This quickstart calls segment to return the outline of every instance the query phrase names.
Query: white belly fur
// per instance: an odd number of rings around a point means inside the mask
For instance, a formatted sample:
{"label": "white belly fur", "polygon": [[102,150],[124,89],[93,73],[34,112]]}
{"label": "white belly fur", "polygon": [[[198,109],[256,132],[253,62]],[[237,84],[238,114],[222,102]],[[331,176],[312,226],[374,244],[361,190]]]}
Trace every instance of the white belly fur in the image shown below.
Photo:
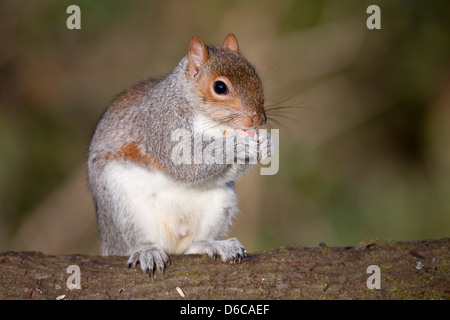
{"label": "white belly fur", "polygon": [[234,190],[226,185],[214,186],[210,185],[193,187],[176,181],[159,172],[154,172],[132,164],[128,164],[112,161],[106,165],[104,172],[105,186],[112,196],[114,204],[114,221],[119,225],[119,229],[125,234],[130,231],[128,226],[133,224],[136,234],[138,243],[150,242],[158,245],[169,254],[173,253],[178,254],[187,251],[193,242],[207,240],[218,240],[227,230],[234,214],[236,199]]}

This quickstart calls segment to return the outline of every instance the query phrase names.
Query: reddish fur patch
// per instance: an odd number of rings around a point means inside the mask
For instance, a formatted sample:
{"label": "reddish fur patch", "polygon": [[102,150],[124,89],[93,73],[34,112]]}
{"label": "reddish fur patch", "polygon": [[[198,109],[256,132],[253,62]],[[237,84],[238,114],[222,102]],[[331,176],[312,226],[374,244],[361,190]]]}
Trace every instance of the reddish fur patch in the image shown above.
{"label": "reddish fur patch", "polygon": [[159,170],[165,171],[165,168],[157,161],[153,158],[148,155],[142,153],[137,143],[132,142],[122,146],[117,153],[112,154],[108,154],[105,158],[107,160],[122,160],[131,161],[131,162],[144,164],[150,167],[155,168]]}

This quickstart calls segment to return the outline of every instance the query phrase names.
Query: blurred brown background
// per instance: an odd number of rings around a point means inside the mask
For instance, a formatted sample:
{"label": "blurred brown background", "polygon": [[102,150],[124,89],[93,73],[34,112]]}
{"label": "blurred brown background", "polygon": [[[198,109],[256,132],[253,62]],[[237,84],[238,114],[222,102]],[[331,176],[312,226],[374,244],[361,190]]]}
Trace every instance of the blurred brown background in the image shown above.
{"label": "blurred brown background", "polygon": [[[261,176],[257,168],[242,179],[238,186],[241,211],[231,231],[251,251],[290,245],[315,246],[321,241],[330,246],[353,245],[366,239],[378,237],[395,240],[409,240],[450,236],[450,1],[366,1],[356,0],[260,1],[82,1],[37,1],[1,1],[0,10],[0,250],[36,250],[51,254],[76,253],[100,253],[94,209],[87,185],[85,161],[90,137],[102,113],[115,95],[140,80],[168,73],[186,52],[191,37],[196,34],[207,43],[219,45],[230,31],[237,35],[242,53],[257,67],[265,85],[267,105],[291,106],[273,116],[271,127],[280,128],[280,170],[275,176]],[[68,30],[66,8],[73,3],[81,7],[81,30]],[[368,30],[366,8],[373,3],[381,7],[381,30]]]}

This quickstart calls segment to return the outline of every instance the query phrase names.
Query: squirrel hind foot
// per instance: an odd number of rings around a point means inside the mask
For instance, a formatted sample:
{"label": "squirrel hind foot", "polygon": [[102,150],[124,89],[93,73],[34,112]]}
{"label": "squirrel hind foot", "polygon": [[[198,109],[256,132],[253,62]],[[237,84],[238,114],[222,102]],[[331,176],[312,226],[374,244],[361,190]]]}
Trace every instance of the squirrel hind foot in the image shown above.
{"label": "squirrel hind foot", "polygon": [[190,249],[188,253],[193,253],[200,254],[205,253],[209,256],[215,259],[219,256],[222,262],[229,262],[234,263],[236,262],[241,263],[242,258],[246,256],[246,251],[245,249],[236,238],[229,238],[231,239],[223,240],[203,241],[195,243]]}
{"label": "squirrel hind foot", "polygon": [[135,248],[131,254],[129,258],[127,263],[129,268],[134,267],[139,263],[141,268],[143,272],[150,274],[151,277],[154,273],[155,268],[160,270],[163,274],[165,269],[166,264],[170,263],[170,260],[166,253],[160,248],[154,245],[142,245]]}

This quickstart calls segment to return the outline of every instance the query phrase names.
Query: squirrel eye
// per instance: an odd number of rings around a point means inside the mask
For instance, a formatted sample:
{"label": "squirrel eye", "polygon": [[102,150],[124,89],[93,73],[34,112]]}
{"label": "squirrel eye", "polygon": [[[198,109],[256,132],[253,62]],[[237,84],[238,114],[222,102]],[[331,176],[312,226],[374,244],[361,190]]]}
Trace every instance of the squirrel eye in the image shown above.
{"label": "squirrel eye", "polygon": [[223,95],[228,93],[228,88],[226,84],[224,82],[219,80],[220,81],[215,81],[213,85],[214,92],[220,95]]}

